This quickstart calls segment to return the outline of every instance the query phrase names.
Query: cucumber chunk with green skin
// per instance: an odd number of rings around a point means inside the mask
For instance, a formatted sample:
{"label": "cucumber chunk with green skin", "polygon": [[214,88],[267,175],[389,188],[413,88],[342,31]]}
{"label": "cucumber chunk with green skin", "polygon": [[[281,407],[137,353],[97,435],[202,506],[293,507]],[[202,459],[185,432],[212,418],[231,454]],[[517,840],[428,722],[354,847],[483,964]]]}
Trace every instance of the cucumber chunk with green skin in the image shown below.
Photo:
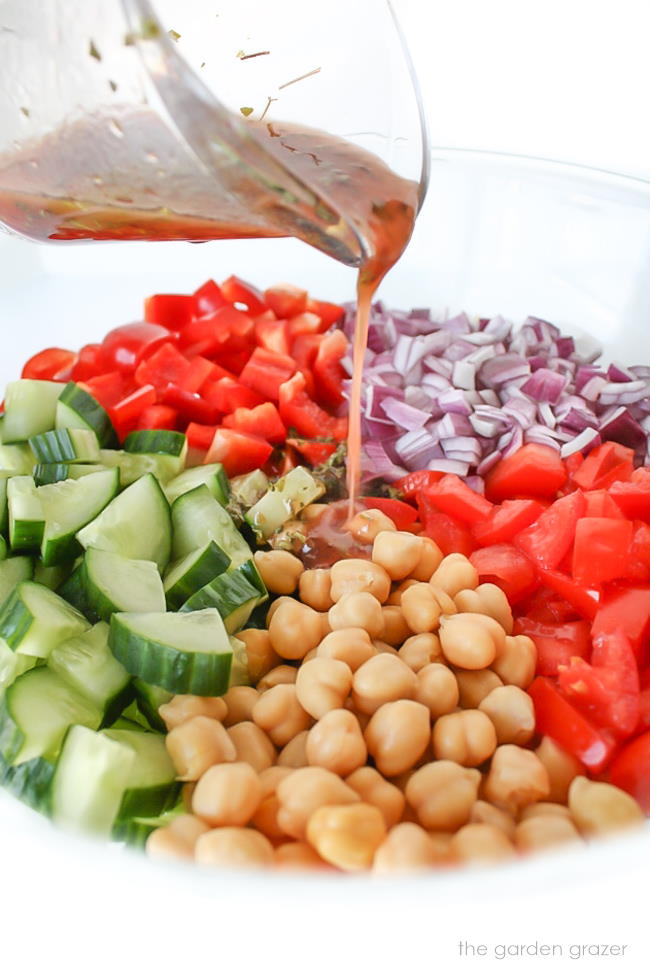
{"label": "cucumber chunk with green skin", "polygon": [[232,649],[222,620],[215,609],[207,609],[202,611],[182,614],[170,613],[119,613],[112,616],[109,644],[114,654],[131,674],[174,693],[219,696],[228,689],[232,654]]}
{"label": "cucumber chunk with green skin", "polygon": [[254,505],[266,492],[269,486],[269,478],[263,471],[258,469],[247,474],[238,476],[231,481],[231,493],[233,498],[243,507],[248,509]]}
{"label": "cucumber chunk with green skin", "polygon": [[3,690],[9,686],[20,676],[43,662],[41,658],[35,657],[14,652],[4,640],[0,640],[0,690]]}
{"label": "cucumber chunk with green skin", "polygon": [[177,498],[198,486],[204,484],[215,499],[223,506],[227,504],[230,492],[229,482],[222,465],[218,463],[205,465],[189,468],[167,483],[164,490],[171,505]]}
{"label": "cucumber chunk with green skin", "polygon": [[29,443],[38,463],[53,464],[72,462],[83,463],[94,463],[100,460],[100,447],[95,431],[87,429],[57,429],[34,435],[29,439]]}
{"label": "cucumber chunk with green skin", "polygon": [[121,450],[101,450],[100,455],[100,462],[108,468],[115,468],[119,470],[122,487],[128,486],[147,473],[152,473],[161,484],[166,484],[175,477],[183,470],[184,464],[183,458],[161,454],[145,454],[131,453]]}
{"label": "cucumber chunk with green skin", "polygon": [[283,526],[285,522],[295,517],[303,508],[317,500],[324,492],[324,486],[314,478],[312,474],[300,465],[292,470],[270,487],[264,496],[248,510],[245,516],[246,522],[251,526],[260,540],[266,540]]}
{"label": "cucumber chunk with green skin", "polygon": [[133,698],[134,694],[129,674],[113,655],[108,645],[109,626],[101,621],[80,636],[68,640],[53,649],[48,658],[47,666],[99,709],[102,713],[102,724],[109,724],[117,718]]}
{"label": "cucumber chunk with green skin", "polygon": [[16,476],[19,475],[31,475],[36,459],[29,445],[23,443],[12,445],[0,445],[0,470],[6,475]]}
{"label": "cucumber chunk with green skin", "polygon": [[165,724],[159,713],[159,708],[171,700],[173,694],[163,688],[149,684],[136,677],[133,681],[133,686],[135,691],[138,710],[152,729],[166,733],[167,729]]}
{"label": "cucumber chunk with green skin", "polygon": [[119,472],[110,470],[96,473],[78,480],[68,480],[44,486],[37,489],[45,515],[45,525],[41,546],[41,562],[47,567],[72,558],[82,550],[76,534],[100,514],[115,497],[119,489]]}
{"label": "cucumber chunk with green skin", "polygon": [[3,536],[0,535],[0,561],[5,560],[7,557],[8,552],[7,543]]}
{"label": "cucumber chunk with green skin", "polygon": [[170,556],[171,546],[171,522],[169,506],[157,480],[152,474],[146,474],[123,491],[92,521],[77,534],[77,538],[84,548],[92,547],[120,554],[126,558],[156,562],[160,571],[164,570]]}
{"label": "cucumber chunk with green skin", "polygon": [[21,582],[31,580],[34,572],[34,563],[32,558],[28,556],[14,556],[1,561],[0,564],[0,607],[12,593]]}
{"label": "cucumber chunk with green skin", "polygon": [[5,410],[2,431],[2,443],[9,444],[28,440],[32,436],[52,429],[55,423],[57,403],[65,384],[48,381],[21,379],[10,383],[6,387],[4,404]]}
{"label": "cucumber chunk with green skin", "polygon": [[4,535],[8,535],[9,522],[8,517],[7,490],[8,477],[10,477],[4,473],[0,472],[0,532]]}
{"label": "cucumber chunk with green skin", "polygon": [[110,447],[117,443],[117,436],[107,412],[95,398],[75,383],[70,381],[63,389],[56,405],[56,414],[55,425],[56,429],[76,429],[85,428],[94,431],[101,447]]}
{"label": "cucumber chunk with green skin", "polygon": [[235,568],[252,557],[251,549],[237,529],[230,515],[215,499],[203,483],[174,500],[171,511],[173,530],[173,559],[180,559],[205,545],[210,541],[215,541],[231,559],[231,566]]}
{"label": "cucumber chunk with green skin", "polygon": [[40,758],[36,758],[16,766],[9,765],[0,756],[0,786],[26,805],[38,812],[45,815],[50,815],[51,809],[51,788],[56,767],[56,763]]}
{"label": "cucumber chunk with green skin", "polygon": [[65,463],[41,463],[35,465],[33,469],[33,476],[37,486],[47,485],[70,479],[78,479],[90,474],[101,472],[107,469],[106,465],[99,464]]}
{"label": "cucumber chunk with green skin", "polygon": [[210,608],[217,609],[229,635],[244,627],[250,615],[258,602],[259,594],[257,590],[239,569],[229,573],[224,573],[213,580],[189,598],[181,608],[181,612],[190,612]]}
{"label": "cucumber chunk with green skin", "polygon": [[85,589],[81,581],[82,565],[80,564],[74,567],[70,575],[57,588],[56,592],[64,601],[77,610],[85,617],[92,622],[97,622],[91,610],[86,601]]}
{"label": "cucumber chunk with green skin", "polygon": [[134,760],[130,767],[125,789],[115,822],[120,823],[127,821],[135,816],[156,816],[176,802],[182,784],[176,781],[175,769],[166,749],[164,736],[156,733],[142,730],[129,730],[110,728],[102,732],[106,737],[132,749],[134,753]]}
{"label": "cucumber chunk with green skin", "polygon": [[87,700],[66,682],[47,667],[38,667],[17,678],[0,699],[0,754],[8,764],[17,765],[35,758],[56,759],[67,731],[74,723],[95,729],[99,728],[102,716],[101,711]]}
{"label": "cucumber chunk with green skin", "polygon": [[206,545],[169,566],[164,579],[164,586],[167,603],[170,609],[178,609],[189,598],[209,582],[226,570],[230,564],[230,557],[212,540]]}
{"label": "cucumber chunk with green skin", "polygon": [[41,498],[38,493],[34,480],[31,476],[14,476],[9,479],[7,486],[7,496],[9,519],[9,535],[11,547],[15,551],[38,549],[41,544],[45,527],[45,514]]}
{"label": "cucumber chunk with green skin", "polygon": [[65,741],[52,782],[51,808],[53,821],[59,825],[105,836],[109,836],[118,813],[135,759],[135,751],[129,746],[82,726],[71,727]]}
{"label": "cucumber chunk with green skin", "polygon": [[92,618],[108,621],[113,613],[121,611],[164,612],[166,608],[165,595],[162,581],[155,561],[129,559],[117,553],[89,547],[80,568],[80,583],[84,591],[82,602],[86,611],[84,615],[89,611]]}
{"label": "cucumber chunk with green skin", "polygon": [[125,439],[123,447],[126,452],[142,454],[161,454],[181,458],[186,456],[187,450],[187,439],[185,434],[176,431],[143,429],[131,432]]}
{"label": "cucumber chunk with green skin", "polygon": [[258,605],[263,603],[267,600],[269,593],[263,581],[254,559],[251,558],[241,564],[238,568],[241,572],[259,593]]}
{"label": "cucumber chunk with green skin", "polygon": [[5,640],[12,650],[31,656],[47,658],[52,649],[65,640],[81,634],[90,628],[90,624],[78,611],[68,604],[57,594],[52,592],[44,586],[27,580],[19,584],[0,609],[0,637]]}
{"label": "cucumber chunk with green skin", "polygon": [[73,569],[73,562],[70,561],[52,566],[45,566],[37,559],[34,568],[33,580],[36,582],[45,586],[49,589],[56,592],[69,576]]}
{"label": "cucumber chunk with green skin", "polygon": [[230,682],[231,687],[235,686],[250,685],[251,681],[248,665],[248,661],[246,644],[235,636],[231,636],[230,641],[233,653],[233,660],[231,669]]}
{"label": "cucumber chunk with green skin", "polygon": [[135,817],[125,822],[115,824],[112,834],[114,840],[124,842],[129,846],[138,849],[144,849],[148,837],[155,829],[167,826],[180,815],[186,814],[187,811],[182,801],[175,806],[154,817]]}

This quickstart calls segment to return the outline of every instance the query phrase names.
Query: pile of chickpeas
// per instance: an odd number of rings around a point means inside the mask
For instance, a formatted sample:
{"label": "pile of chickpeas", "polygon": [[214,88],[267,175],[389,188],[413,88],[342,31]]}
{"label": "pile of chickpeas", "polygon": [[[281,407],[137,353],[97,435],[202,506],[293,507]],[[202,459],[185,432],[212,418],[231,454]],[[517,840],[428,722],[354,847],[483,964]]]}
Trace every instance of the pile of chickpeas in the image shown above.
{"label": "pile of chickpeas", "polygon": [[342,559],[329,568],[304,569],[300,559],[285,551],[257,552],[255,561],[270,592],[277,597],[268,610],[266,630],[248,629],[237,635],[246,644],[253,686],[234,687],[218,699],[179,694],[159,710],[168,730],[167,747],[183,787],[188,812],[150,834],[147,849],[153,857],[191,859],[205,866],[391,872],[420,870],[478,861],[503,860],[644,822],[642,810],[630,796],[609,784],[588,780],[581,765],[549,738],[535,739],[535,710],[526,689],[535,674],[536,648],[527,636],[512,636],[513,618],[505,594],[493,584],[480,584],[475,568],[462,554],[443,556],[436,544],[426,537],[399,531],[381,511],[370,509],[354,516],[348,527],[356,540],[372,544],[371,559]]}

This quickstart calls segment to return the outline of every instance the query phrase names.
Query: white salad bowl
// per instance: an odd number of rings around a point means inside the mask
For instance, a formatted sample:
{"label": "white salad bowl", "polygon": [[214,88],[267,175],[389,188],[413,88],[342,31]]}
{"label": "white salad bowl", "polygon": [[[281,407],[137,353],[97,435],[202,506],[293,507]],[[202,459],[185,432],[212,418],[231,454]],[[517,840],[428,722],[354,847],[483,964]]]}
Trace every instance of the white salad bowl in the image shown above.
{"label": "white salad bowl", "polygon": [[[425,972],[503,969],[511,958],[521,971],[536,971],[539,956],[552,963],[554,972],[573,971],[579,955],[589,965],[599,954],[639,972],[648,953],[643,934],[650,841],[648,830],[487,870],[459,870],[388,879],[213,872],[151,863],[130,852],[58,831],[6,795],[0,795],[0,917],[4,918],[0,962],[2,971],[116,972],[121,969],[178,972],[200,963],[203,972],[219,971],[350,972],[366,968]],[[601,344],[609,357],[623,364],[650,363],[650,184],[609,173],[536,160],[470,152],[433,151],[431,187],[411,245],[380,291],[386,304],[404,308],[426,305],[488,316],[500,313],[518,323],[530,313],[554,322],[566,332]],[[201,246],[125,244],[42,247],[9,237],[0,239],[1,312],[5,347],[0,362],[1,383],[16,377],[26,357],[50,344],[75,348],[140,315],[144,296],[152,292],[193,290],[207,277],[223,278],[234,272],[262,286],[284,280],[303,285],[318,297],[340,301],[353,297],[354,272],[293,241],[236,241]]]}

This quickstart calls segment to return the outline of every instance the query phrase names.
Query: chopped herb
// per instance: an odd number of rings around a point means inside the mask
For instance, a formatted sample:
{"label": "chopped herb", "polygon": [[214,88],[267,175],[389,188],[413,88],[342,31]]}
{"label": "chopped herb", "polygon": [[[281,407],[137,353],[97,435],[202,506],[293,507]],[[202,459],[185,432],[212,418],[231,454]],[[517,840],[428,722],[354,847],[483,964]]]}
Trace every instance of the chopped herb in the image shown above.
{"label": "chopped herb", "polygon": [[[267,96],[267,102],[261,115],[259,121],[262,121],[266,115],[272,103],[273,102],[279,100],[270,96]],[[274,132],[270,134],[275,134]]]}
{"label": "chopped herb", "polygon": [[243,61],[249,59],[270,54],[270,51],[261,51],[249,54],[244,54],[244,52],[240,50],[237,54],[238,58]]}
{"label": "chopped herb", "polygon": [[89,45],[89,55],[98,61],[102,61],[101,55],[93,40],[90,40]]}
{"label": "chopped herb", "polygon": [[172,29],[171,28],[168,32],[169,37],[173,40],[177,42],[181,37],[180,33]]}
{"label": "chopped herb", "polygon": [[298,82],[306,79],[318,73],[322,70],[321,67],[319,67],[304,74],[278,86],[279,90],[283,89]]}
{"label": "chopped herb", "polygon": [[201,69],[205,67],[206,63],[207,62],[202,62],[200,66]]}
{"label": "chopped herb", "polygon": [[131,46],[135,44],[137,40],[150,40],[160,37],[160,28],[156,20],[152,18],[147,18],[142,20],[139,32],[127,33],[124,38],[124,46]]}
{"label": "chopped herb", "polygon": [[117,83],[112,80],[109,79],[109,83],[108,81],[110,87],[113,92],[117,91],[118,87]]}
{"label": "chopped herb", "polygon": [[30,118],[30,111],[27,107],[21,106],[20,109],[21,113],[26,117]]}
{"label": "chopped herb", "polygon": [[244,51],[240,49],[237,53],[236,56],[236,58],[240,59],[244,57]]}
{"label": "chopped herb", "polygon": [[243,116],[248,117],[251,115],[254,110],[252,107],[244,106],[246,107],[240,107],[240,111]]}

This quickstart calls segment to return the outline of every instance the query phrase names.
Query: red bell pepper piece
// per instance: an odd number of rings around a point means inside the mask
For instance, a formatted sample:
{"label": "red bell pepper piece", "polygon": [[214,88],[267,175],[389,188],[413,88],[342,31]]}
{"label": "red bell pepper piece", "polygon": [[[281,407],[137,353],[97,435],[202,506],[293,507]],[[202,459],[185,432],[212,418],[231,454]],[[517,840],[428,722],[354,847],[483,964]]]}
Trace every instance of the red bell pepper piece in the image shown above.
{"label": "red bell pepper piece", "polygon": [[584,490],[595,490],[608,488],[617,480],[626,481],[632,473],[634,460],[634,452],[629,448],[617,443],[608,441],[591,451],[579,468],[573,475],[573,481],[576,485]]}
{"label": "red bell pepper piece", "polygon": [[514,540],[515,544],[537,564],[548,569],[556,568],[570,550],[573,540],[578,519],[582,517],[585,507],[584,497],[581,491],[577,491],[557,500],[539,516],[536,522],[518,534]]}
{"label": "red bell pepper piece", "polygon": [[472,536],[467,527],[443,512],[439,511],[429,498],[429,488],[419,492],[417,496],[418,511],[424,534],[436,543],[444,555],[459,553],[468,556],[472,553],[475,544]]}
{"label": "red bell pepper piece", "polygon": [[575,757],[593,773],[598,773],[606,767],[615,747],[615,742],[612,736],[598,729],[569,701],[565,698],[550,679],[545,677],[536,677],[527,690],[533,701],[535,711],[537,733],[550,737],[567,752]]}
{"label": "red bell pepper piece", "polygon": [[302,437],[312,439],[330,437],[337,441],[345,440],[347,433],[347,419],[332,417],[308,396],[304,376],[297,372],[291,379],[281,385],[279,391],[279,413],[288,430],[294,429]]}
{"label": "red bell pepper piece", "polygon": [[527,635],[534,640],[538,652],[536,672],[544,676],[557,676],[560,667],[569,665],[572,658],[587,658],[591,647],[590,634],[590,626],[588,621],[581,620],[558,623],[544,623],[528,617],[520,617],[515,620],[514,633]]}
{"label": "red bell pepper piece", "polygon": [[291,340],[301,334],[317,334],[323,331],[324,327],[320,317],[310,312],[304,312],[294,316],[288,320],[288,333]]}
{"label": "red bell pepper piece", "polygon": [[572,573],[576,582],[588,586],[594,587],[624,576],[630,557],[634,530],[631,521],[602,517],[583,517],[578,520],[575,530]]}
{"label": "red bell pepper piece", "polygon": [[445,476],[443,472],[424,470],[409,473],[396,481],[391,486],[403,495],[404,500],[415,500],[421,491],[423,491],[439,482]]}
{"label": "red bell pepper piece", "polygon": [[598,610],[599,604],[599,594],[591,591],[573,581],[569,576],[555,570],[551,570],[538,567],[538,574],[541,581],[574,608],[578,614],[588,619],[593,620]]}
{"label": "red bell pepper piece", "polygon": [[650,816],[650,731],[647,731],[628,743],[621,749],[613,760],[608,771],[608,778],[611,783],[634,797],[646,814]]}
{"label": "red bell pepper piece", "polygon": [[200,356],[195,356],[190,360],[185,373],[180,377],[179,386],[189,392],[194,393],[198,393],[207,382],[219,378],[220,369],[207,359]]}
{"label": "red bell pepper piece", "polygon": [[346,375],[341,360],[348,350],[348,341],[344,333],[338,329],[324,336],[322,341],[318,347],[313,367],[313,374],[316,387],[316,395],[319,403],[327,409],[335,410],[339,408],[344,400],[342,385]]}
{"label": "red bell pepper piece", "polygon": [[219,410],[212,404],[196,394],[190,393],[173,383],[169,383],[160,394],[161,399],[164,404],[173,408],[183,420],[208,425],[216,424],[220,414]]}
{"label": "red bell pepper piece", "polygon": [[381,511],[394,522],[398,531],[410,531],[418,519],[418,512],[413,506],[397,499],[380,497],[363,497],[359,499],[367,508],[375,508]]}
{"label": "red bell pepper piece", "polygon": [[477,570],[481,582],[492,582],[503,589],[510,603],[514,604],[532,593],[537,584],[537,575],[535,567],[525,555],[511,544],[504,543],[476,550],[470,555],[470,560]]}
{"label": "red bell pepper piece", "polygon": [[234,275],[224,281],[221,285],[221,290],[223,295],[227,301],[233,304],[237,303],[245,305],[248,312],[251,316],[256,316],[264,312],[267,307],[260,291],[253,286]]}
{"label": "red bell pepper piece", "polygon": [[123,326],[113,329],[104,338],[101,349],[101,361],[104,371],[118,370],[125,373],[132,373],[142,359],[150,357],[158,348],[174,339],[173,334],[166,328],[159,324],[143,322]]}
{"label": "red bell pepper piece", "polygon": [[78,361],[78,357],[76,353],[65,349],[52,347],[45,349],[28,359],[24,366],[21,374],[22,378],[38,380],[54,380],[57,375],[73,369]]}
{"label": "red bell pepper piece", "polygon": [[210,279],[193,293],[195,312],[195,316],[199,317],[210,314],[227,304],[227,302],[221,290],[214,280]]}
{"label": "red bell pepper piece", "polygon": [[271,455],[273,450],[272,446],[262,438],[222,427],[217,429],[212,443],[205,458],[205,463],[222,463],[228,476],[233,477],[263,467]]}
{"label": "red bell pepper piece", "polygon": [[290,355],[290,347],[287,324],[286,320],[278,320],[273,316],[267,318],[263,315],[257,318],[255,324],[255,339],[258,345],[269,351],[286,357]]}
{"label": "red bell pepper piece", "polygon": [[292,340],[290,353],[300,371],[313,370],[319,348],[326,337],[321,334],[304,334],[298,336]]}
{"label": "red bell pepper piece", "polygon": [[236,379],[227,375],[213,382],[209,382],[202,390],[202,397],[220,412],[224,414],[229,414],[241,407],[252,408],[264,402],[264,398],[250,389],[244,386]]}
{"label": "red bell pepper piece", "polygon": [[195,315],[195,300],[193,295],[175,294],[156,294],[145,299],[144,315],[145,321],[163,326],[173,331],[181,330]]}
{"label": "red bell pepper piece", "polygon": [[152,384],[160,393],[169,383],[180,383],[188,369],[189,361],[173,344],[167,342],[158,348],[152,355],[140,362],[135,373],[135,380],[138,385]]}
{"label": "red bell pepper piece", "polygon": [[327,329],[341,320],[346,310],[340,305],[310,298],[307,302],[306,310],[319,316],[323,324],[323,328]]}
{"label": "red bell pepper piece", "polygon": [[199,451],[207,451],[212,443],[217,429],[217,425],[205,425],[192,422],[188,424],[185,432],[189,446]]}
{"label": "red bell pepper piece", "polygon": [[486,477],[486,495],[490,500],[497,502],[518,497],[554,498],[567,481],[566,468],[557,451],[548,446],[530,443],[525,445],[509,457],[499,461]]}
{"label": "red bell pepper piece", "polygon": [[332,441],[327,441],[309,440],[298,438],[287,438],[286,445],[301,456],[304,461],[314,467],[326,463],[337,448],[337,444]]}
{"label": "red bell pepper piece", "polygon": [[117,428],[121,428],[137,419],[145,408],[152,406],[156,403],[157,396],[155,388],[151,385],[146,385],[137,389],[114,404],[109,410],[110,417],[113,423]]}
{"label": "red bell pepper piece", "polygon": [[306,311],[308,295],[306,291],[289,284],[279,284],[267,289],[264,293],[264,302],[275,314],[278,319],[287,319]]}
{"label": "red bell pepper piece", "polygon": [[240,382],[261,395],[267,400],[278,401],[280,388],[296,371],[296,364],[291,357],[278,354],[258,347],[253,353],[240,374]]}
{"label": "red bell pepper piece", "polygon": [[102,369],[100,364],[102,348],[100,344],[94,343],[83,346],[72,369],[71,378],[76,382],[85,380],[101,373]]}
{"label": "red bell pepper piece", "polygon": [[268,402],[250,409],[243,407],[236,410],[231,414],[224,417],[222,422],[223,426],[245,433],[252,434],[268,441],[273,444],[280,444],[285,442],[287,432],[276,406],[272,403]]}
{"label": "red bell pepper piece", "polygon": [[144,409],[140,415],[135,425],[135,429],[151,429],[174,430],[178,428],[178,412],[174,409],[165,405],[158,404]]}
{"label": "red bell pepper piece", "polygon": [[457,476],[453,474],[447,474],[436,484],[427,490],[427,496],[430,502],[440,510],[466,525],[473,525],[491,516],[493,504],[483,496],[472,490]]}
{"label": "red bell pepper piece", "polygon": [[486,518],[476,522],[472,525],[472,532],[478,544],[484,546],[513,541],[514,536],[537,520],[544,511],[544,507],[539,501],[523,499],[503,501],[499,506],[493,506]]}
{"label": "red bell pepper piece", "polygon": [[118,371],[108,372],[85,380],[82,385],[106,410],[112,407],[132,391],[134,385],[128,378]]}
{"label": "red bell pepper piece", "polygon": [[617,583],[607,586],[592,625],[592,636],[594,640],[602,634],[614,633],[620,630],[627,636],[640,666],[645,666],[648,653],[648,639],[650,635],[650,587]]}

